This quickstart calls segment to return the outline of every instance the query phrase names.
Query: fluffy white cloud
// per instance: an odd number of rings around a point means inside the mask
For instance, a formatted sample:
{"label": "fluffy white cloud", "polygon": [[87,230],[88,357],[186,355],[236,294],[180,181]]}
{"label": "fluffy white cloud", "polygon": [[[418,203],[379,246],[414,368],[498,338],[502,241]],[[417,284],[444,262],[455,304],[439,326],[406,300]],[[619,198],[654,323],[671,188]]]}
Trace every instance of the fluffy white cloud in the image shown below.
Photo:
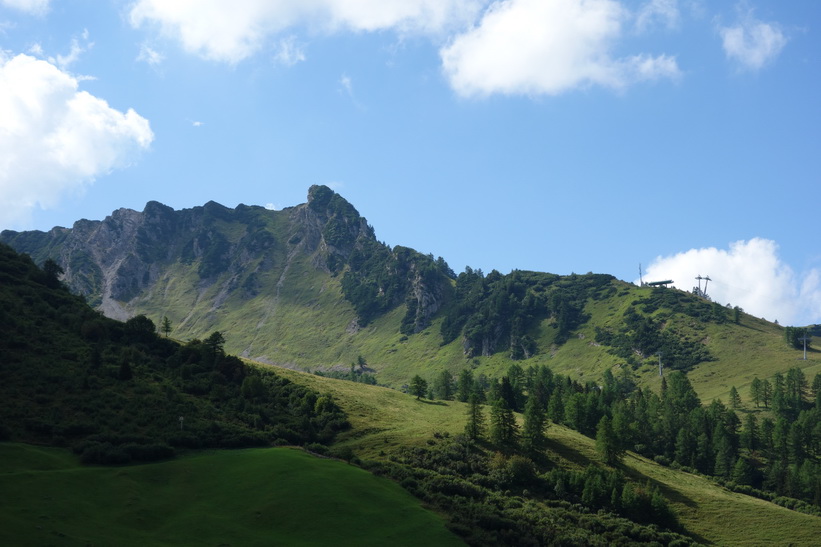
{"label": "fluffy white cloud", "polygon": [[0,5],[26,12],[34,14],[42,14],[48,11],[50,0],[0,0]]}
{"label": "fluffy white cloud", "polygon": [[748,13],[742,17],[741,21],[734,26],[719,28],[719,33],[722,39],[722,44],[727,58],[739,64],[740,68],[756,71],[762,68],[776,59],[783,49],[787,42],[787,37],[777,23],[767,23],[759,21],[753,18],[752,14]]}
{"label": "fluffy white cloud", "polygon": [[485,2],[481,0],[418,0],[411,2],[404,0],[235,0],[231,3],[220,0],[138,0],[130,9],[130,19],[133,26],[157,25],[168,36],[180,41],[185,49],[209,59],[234,63],[243,60],[261,49],[268,38],[294,26],[302,25],[321,32],[332,32],[340,30],[373,31],[390,29],[405,32],[434,33],[471,22]]}
{"label": "fluffy white cloud", "polygon": [[536,95],[541,94],[557,94],[579,87],[598,85],[618,89],[641,80],[678,77],[680,73],[675,58],[667,56],[652,57],[644,54],[614,59],[609,53],[622,35],[622,26],[633,16],[616,0],[505,0],[493,4],[487,11],[478,26],[458,36],[440,52],[445,73],[455,91],[464,96],[480,96],[495,93]]}
{"label": "fluffy white cloud", "polygon": [[815,269],[799,274],[779,258],[777,244],[771,240],[756,238],[747,241],[731,243],[728,250],[713,248],[694,249],[668,257],[658,257],[647,270],[645,280],[672,279],[676,287],[689,291],[699,283],[695,278],[699,275],[712,277],[707,290],[714,301],[724,304],[730,303],[741,307],[748,313],[787,325],[797,325],[821,323],[821,271]]}
{"label": "fluffy white cloud", "polygon": [[13,56],[0,50],[0,197],[4,206],[0,210],[0,223],[4,228],[25,222],[36,205],[45,208],[54,206],[64,194],[80,190],[97,176],[130,165],[152,141],[154,137],[147,120],[131,109],[124,113],[112,108],[103,100],[78,89],[78,80],[51,63],[23,54]]}

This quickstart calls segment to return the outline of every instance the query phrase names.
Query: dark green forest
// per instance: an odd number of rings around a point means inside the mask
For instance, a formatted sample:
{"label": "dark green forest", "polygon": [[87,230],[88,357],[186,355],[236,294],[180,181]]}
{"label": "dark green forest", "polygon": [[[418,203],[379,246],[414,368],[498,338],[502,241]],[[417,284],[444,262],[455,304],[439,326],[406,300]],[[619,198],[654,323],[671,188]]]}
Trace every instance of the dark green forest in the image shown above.
{"label": "dark green forest", "polygon": [[155,323],[140,315],[123,323],[107,319],[63,287],[57,277],[61,269],[52,261],[46,261],[42,270],[28,258],[0,244],[0,323],[5,327],[0,342],[0,439],[71,447],[87,463],[121,463],[169,458],[179,449],[220,448],[290,444],[330,443],[337,432],[348,428],[347,418],[332,400],[280,377],[270,371],[246,366],[239,358],[225,353],[222,333],[181,344],[158,335]]}

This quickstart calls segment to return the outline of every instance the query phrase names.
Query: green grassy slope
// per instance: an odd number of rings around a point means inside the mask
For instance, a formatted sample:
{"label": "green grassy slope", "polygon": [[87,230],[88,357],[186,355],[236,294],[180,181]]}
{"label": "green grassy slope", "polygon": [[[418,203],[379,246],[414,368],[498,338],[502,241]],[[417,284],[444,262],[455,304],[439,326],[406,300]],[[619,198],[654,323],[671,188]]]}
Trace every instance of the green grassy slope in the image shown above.
{"label": "green grassy slope", "polygon": [[158,464],[111,468],[79,467],[66,451],[3,443],[0,447],[0,542],[5,545],[342,545],[461,545],[460,540],[445,529],[442,519],[420,507],[419,502],[396,484],[339,461],[316,458],[300,451],[286,448],[209,452]]}
{"label": "green grassy slope", "polygon": [[[589,301],[585,310],[591,319],[579,328],[567,342],[558,346],[553,343],[554,330],[549,319],[544,320],[533,334],[541,351],[529,359],[514,362],[503,352],[487,357],[465,358],[460,340],[441,346],[440,319],[422,332],[408,337],[399,334],[399,325],[405,312],[401,306],[358,332],[346,332],[343,325],[353,318],[341,304],[324,308],[318,302],[317,312],[299,321],[299,313],[294,312],[294,329],[282,329],[280,345],[284,359],[271,361],[288,366],[313,370],[334,367],[345,369],[361,355],[376,372],[379,383],[399,388],[417,373],[430,380],[445,367],[456,376],[464,368],[469,368],[477,375],[483,373],[491,377],[501,376],[513,362],[526,367],[539,364],[547,365],[554,371],[582,382],[598,381],[605,369],[616,371],[625,361],[596,342],[596,327],[611,327],[619,324],[625,312],[637,298],[647,297],[650,290],[615,281],[620,291],[606,300]],[[702,400],[708,402],[717,397],[727,401],[730,388],[734,385],[746,400],[750,383],[755,376],[764,379],[793,367],[801,367],[809,380],[821,369],[821,357],[816,350],[809,352],[807,361],[801,360],[802,352],[788,347],[783,340],[783,327],[743,313],[739,325],[729,321],[723,324],[702,323],[690,317],[679,314],[668,322],[668,328],[675,327],[704,343],[714,360],[701,363],[689,372],[690,380]],[[651,356],[635,371],[641,384],[658,390],[660,383],[656,357]],[[292,345],[298,335],[298,355]],[[332,283],[325,292],[336,290]]]}
{"label": "green grassy slope", "polygon": [[[658,485],[678,515],[682,524],[699,542],[722,545],[814,545],[821,534],[821,518],[795,512],[755,498],[731,492],[703,477],[667,468],[629,452],[620,468],[629,476],[641,484],[647,481]],[[463,430],[466,419],[466,404],[450,401],[418,401],[412,396],[384,388],[325,378],[294,371],[282,371],[283,375],[294,381],[331,394],[347,413],[353,426],[351,430],[340,435],[339,442],[350,447],[364,459],[378,459],[388,457],[395,450],[403,446],[421,446],[437,432],[456,434]],[[548,430],[549,442],[547,452],[550,460],[563,467],[580,468],[598,460],[594,440],[562,426],[551,425]]]}

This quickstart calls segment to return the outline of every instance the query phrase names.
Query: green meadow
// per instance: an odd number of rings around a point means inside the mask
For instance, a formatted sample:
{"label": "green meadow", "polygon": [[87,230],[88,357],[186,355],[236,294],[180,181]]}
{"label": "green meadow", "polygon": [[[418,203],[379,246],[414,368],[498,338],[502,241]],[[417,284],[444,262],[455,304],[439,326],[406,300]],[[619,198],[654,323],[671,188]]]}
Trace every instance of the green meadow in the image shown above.
{"label": "green meadow", "polygon": [[447,530],[439,516],[422,508],[419,502],[395,483],[339,461],[319,458],[296,449],[280,448],[204,452],[161,463],[120,467],[81,467],[66,450],[7,443],[0,445],[0,545],[226,545],[462,545],[461,541]]}

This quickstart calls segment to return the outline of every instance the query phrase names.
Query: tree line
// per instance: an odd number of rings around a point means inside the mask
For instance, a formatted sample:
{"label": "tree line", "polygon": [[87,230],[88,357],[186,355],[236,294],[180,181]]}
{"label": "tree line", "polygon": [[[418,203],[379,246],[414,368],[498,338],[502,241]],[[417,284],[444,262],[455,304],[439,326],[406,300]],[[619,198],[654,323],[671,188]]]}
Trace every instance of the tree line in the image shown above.
{"label": "tree line", "polygon": [[[424,394],[421,390],[414,394],[468,402],[465,434],[472,440],[487,442],[507,453],[538,454],[548,435],[547,428],[550,423],[562,424],[595,439],[597,450],[603,461],[611,465],[617,463],[628,449],[663,464],[710,476],[738,490],[795,507],[803,503],[821,506],[821,373],[808,383],[801,369],[794,368],[764,380],[755,379],[750,386],[750,400],[754,408],[744,409],[736,389],[727,405],[718,399],[704,406],[684,373],[675,370],[663,378],[660,393],[638,387],[630,368],[624,367],[616,374],[606,370],[600,383],[580,383],[540,365],[525,369],[514,363],[500,379],[489,379],[465,369],[455,378],[447,371],[440,373]],[[519,412],[524,416],[520,427],[514,414]],[[810,513],[818,510],[804,507]]]}

